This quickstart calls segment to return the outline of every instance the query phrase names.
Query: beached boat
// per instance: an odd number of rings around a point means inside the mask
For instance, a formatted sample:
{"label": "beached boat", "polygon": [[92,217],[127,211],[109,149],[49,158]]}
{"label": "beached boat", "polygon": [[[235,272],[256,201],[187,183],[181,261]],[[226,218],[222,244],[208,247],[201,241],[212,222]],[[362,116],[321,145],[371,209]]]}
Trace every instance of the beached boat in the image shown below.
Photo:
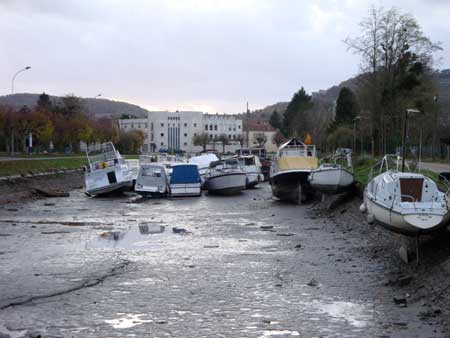
{"label": "beached boat", "polygon": [[217,156],[215,154],[211,153],[206,153],[208,154],[204,154],[197,156],[191,157],[188,161],[189,163],[196,164],[200,175],[202,187],[204,184],[205,180],[205,176],[208,170],[210,163],[219,160]]}
{"label": "beached boat", "polygon": [[246,188],[253,188],[259,183],[264,181],[264,177],[262,173],[261,167],[261,163],[258,157],[254,155],[242,155],[233,157],[238,160],[241,167],[246,173]]}
{"label": "beached boat", "polygon": [[107,143],[93,150],[87,150],[86,153],[88,163],[88,167],[85,168],[85,180],[86,194],[92,196],[102,195],[131,189],[133,182],[132,173],[129,169],[120,153],[115,149],[113,143]]}
{"label": "beached boat", "polygon": [[157,163],[143,163],[140,167],[139,173],[136,182],[135,187],[135,191],[141,195],[145,197],[153,197],[166,196],[169,192],[168,178],[165,166],[161,164]]}
{"label": "beached boat", "polygon": [[227,195],[236,194],[245,189],[246,183],[246,174],[240,166],[238,161],[233,158],[216,161],[211,163],[205,176],[205,188],[209,193]]}
{"label": "beached boat", "polygon": [[309,187],[308,177],[313,169],[317,168],[318,161],[316,155],[316,149],[314,145],[306,145],[295,137],[284,144],[280,146],[272,163],[270,175],[270,182],[273,195],[279,199],[285,201],[291,201],[296,203],[300,203],[305,200]]}
{"label": "beached boat", "polygon": [[201,182],[199,173],[198,168],[196,164],[190,164],[184,163],[182,164],[176,164],[172,166],[173,171],[170,180],[170,188],[171,196],[201,196]]}
{"label": "beached boat", "polygon": [[[370,180],[364,192],[364,201],[360,208],[362,212],[368,212],[368,222],[375,222],[392,231],[406,235],[418,235],[424,233],[428,233],[448,224],[450,219],[450,205],[445,194],[439,190],[435,182],[429,178],[421,174],[408,172],[399,172],[398,168],[400,161],[400,157],[393,155],[388,155],[383,158],[378,175]],[[397,162],[392,168],[388,162],[393,159]]]}
{"label": "beached boat", "polygon": [[133,187],[135,183],[139,172],[139,160],[135,159],[126,159],[125,162],[127,164],[128,168],[131,172],[132,173],[133,185]]}
{"label": "beached boat", "polygon": [[308,179],[312,187],[317,190],[324,193],[333,194],[348,190],[354,182],[354,177],[353,172],[351,168],[351,157],[349,156],[349,162],[347,166],[336,163],[336,159],[333,163],[326,163],[320,164],[318,168],[312,171]]}

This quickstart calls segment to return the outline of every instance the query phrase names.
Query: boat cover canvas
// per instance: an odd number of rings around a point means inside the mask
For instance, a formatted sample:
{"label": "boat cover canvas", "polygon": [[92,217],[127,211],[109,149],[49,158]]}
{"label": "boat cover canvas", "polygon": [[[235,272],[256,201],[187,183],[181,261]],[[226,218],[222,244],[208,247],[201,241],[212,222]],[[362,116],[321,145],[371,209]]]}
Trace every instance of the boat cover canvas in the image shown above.
{"label": "boat cover canvas", "polygon": [[282,157],[277,160],[279,161],[278,162],[279,170],[283,171],[288,170],[307,170],[316,169],[318,166],[318,161],[316,157]]}
{"label": "boat cover canvas", "polygon": [[200,177],[197,165],[193,164],[181,164],[179,165],[174,165],[172,174],[170,180],[170,184],[183,184],[196,183],[200,183]]}
{"label": "boat cover canvas", "polygon": [[197,165],[199,169],[206,168],[208,168],[210,163],[218,160],[218,157],[214,154],[206,154],[204,155],[196,156],[189,159],[189,163],[192,163]]}

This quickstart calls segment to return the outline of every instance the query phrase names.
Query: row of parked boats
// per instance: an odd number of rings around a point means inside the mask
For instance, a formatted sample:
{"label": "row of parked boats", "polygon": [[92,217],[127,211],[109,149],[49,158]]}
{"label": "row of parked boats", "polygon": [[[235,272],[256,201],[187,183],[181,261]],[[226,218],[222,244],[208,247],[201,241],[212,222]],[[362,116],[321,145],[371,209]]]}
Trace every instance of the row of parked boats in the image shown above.
{"label": "row of parked boats", "polygon": [[[420,173],[408,172],[402,172],[398,169],[402,159],[396,155],[387,155],[372,168],[368,184],[365,188],[363,202],[360,209],[367,214],[369,223],[376,222],[389,230],[409,236],[422,234],[437,230],[450,223],[450,189],[444,192],[439,190],[436,182]],[[347,159],[347,165],[339,164],[335,161],[319,163],[314,145],[307,145],[295,138],[282,145],[278,150],[271,169],[270,178],[273,195],[281,200],[288,200],[300,203],[316,190],[326,193],[337,193],[350,188],[354,182],[354,177],[349,154],[344,154]]]}
{"label": "row of parked boats", "polygon": [[111,142],[94,151],[87,152],[88,167],[85,168],[85,176],[86,194],[90,196],[102,195],[114,192],[133,189],[144,197],[163,196],[200,196],[203,189],[210,193],[228,195],[237,193],[246,188],[252,188],[264,180],[261,168],[261,164],[258,157],[253,155],[238,155],[224,159],[218,159],[215,154],[205,154],[185,159],[174,155],[158,154],[148,156],[144,155],[137,160],[125,160]]}

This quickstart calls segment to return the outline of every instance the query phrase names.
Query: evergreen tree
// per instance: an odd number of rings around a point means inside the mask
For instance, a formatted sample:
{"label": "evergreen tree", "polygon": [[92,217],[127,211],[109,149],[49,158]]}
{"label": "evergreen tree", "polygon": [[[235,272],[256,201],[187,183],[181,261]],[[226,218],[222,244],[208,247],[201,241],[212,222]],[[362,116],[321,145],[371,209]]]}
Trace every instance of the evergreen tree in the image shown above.
{"label": "evergreen tree", "polygon": [[37,104],[38,109],[45,111],[47,111],[51,109],[52,103],[49,96],[44,91],[39,97]]}
{"label": "evergreen tree", "polygon": [[336,125],[348,125],[352,124],[356,116],[357,116],[358,108],[355,95],[348,87],[341,88],[336,104],[335,119]]}
{"label": "evergreen tree", "polygon": [[288,105],[286,111],[284,115],[282,132],[286,137],[297,136],[301,137],[305,135],[309,128],[308,126],[307,111],[309,109],[313,106],[313,104],[311,96],[307,94],[303,87],[296,93],[295,93],[292,99]]}
{"label": "evergreen tree", "polygon": [[282,127],[282,122],[281,115],[276,111],[278,110],[274,110],[270,117],[269,124],[276,129],[281,129]]}

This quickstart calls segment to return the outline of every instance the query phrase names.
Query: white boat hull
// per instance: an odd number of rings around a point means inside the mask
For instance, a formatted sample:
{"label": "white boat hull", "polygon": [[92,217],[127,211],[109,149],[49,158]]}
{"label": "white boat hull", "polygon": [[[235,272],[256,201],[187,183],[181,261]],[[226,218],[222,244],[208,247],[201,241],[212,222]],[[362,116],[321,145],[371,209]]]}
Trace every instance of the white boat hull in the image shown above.
{"label": "white boat hull", "polygon": [[133,182],[131,172],[123,170],[120,166],[115,166],[113,167],[109,167],[104,169],[100,169],[93,172],[86,172],[85,177],[86,193],[92,196],[102,195],[125,190],[129,190],[133,186]]}
{"label": "white boat hull", "polygon": [[225,173],[227,172],[217,175],[206,177],[205,188],[209,193],[218,194],[225,194],[225,195],[238,193],[246,187],[246,174],[243,172],[239,172]]}
{"label": "white boat hull", "polygon": [[200,196],[201,194],[201,184],[199,183],[193,183],[189,184],[170,184],[170,188],[171,196]]}
{"label": "white boat hull", "polygon": [[376,222],[380,225],[391,231],[411,236],[419,234],[432,232],[449,223],[450,217],[450,213],[443,213],[438,210],[431,210],[426,211],[422,209],[418,211],[402,211],[402,212],[391,210],[369,198],[367,193],[365,190],[364,197],[364,201],[368,214],[373,216]]}
{"label": "white boat hull", "polygon": [[329,193],[331,194],[341,192],[346,190],[351,187],[354,181],[354,177],[352,173],[344,168],[320,168],[313,171],[312,172],[309,178],[309,182],[313,188],[325,193]]}
{"label": "white boat hull", "polygon": [[247,172],[246,175],[246,188],[253,188],[261,182],[265,181],[264,180],[264,176],[261,174],[254,172]]}

